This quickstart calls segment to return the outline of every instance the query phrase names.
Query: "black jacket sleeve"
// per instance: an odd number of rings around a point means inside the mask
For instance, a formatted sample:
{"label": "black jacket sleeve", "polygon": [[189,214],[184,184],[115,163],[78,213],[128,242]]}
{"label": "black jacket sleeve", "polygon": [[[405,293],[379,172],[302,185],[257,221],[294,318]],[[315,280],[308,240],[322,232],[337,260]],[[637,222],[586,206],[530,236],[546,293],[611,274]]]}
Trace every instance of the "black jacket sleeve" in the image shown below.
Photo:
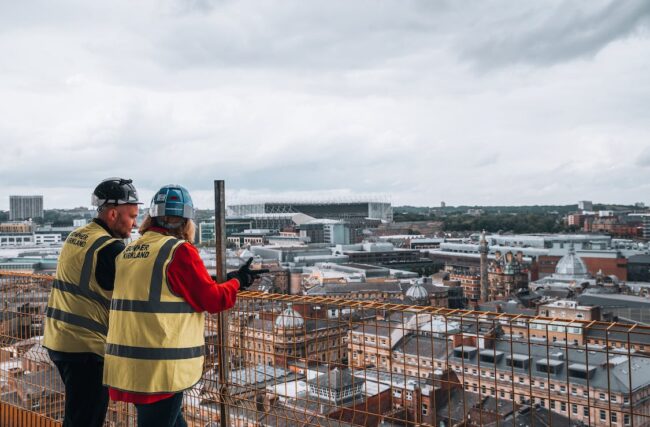
{"label": "black jacket sleeve", "polygon": [[97,264],[95,273],[95,277],[99,285],[105,290],[112,291],[114,287],[115,273],[115,258],[125,249],[125,245],[120,239],[108,245],[100,250],[97,256]]}

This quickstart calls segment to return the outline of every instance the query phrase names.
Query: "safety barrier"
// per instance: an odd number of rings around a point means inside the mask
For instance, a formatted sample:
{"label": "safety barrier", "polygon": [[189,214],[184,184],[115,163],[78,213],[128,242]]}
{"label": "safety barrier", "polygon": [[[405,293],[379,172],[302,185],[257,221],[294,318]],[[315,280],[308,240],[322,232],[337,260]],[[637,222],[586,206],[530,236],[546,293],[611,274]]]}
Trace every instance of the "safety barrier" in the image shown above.
{"label": "safety barrier", "polygon": [[[454,426],[531,425],[650,426],[650,328],[640,325],[457,310],[433,307],[241,291],[236,305],[222,324],[214,315],[207,316],[204,376],[198,384],[184,394],[184,416],[190,426]],[[65,398],[62,384],[41,343],[44,314],[52,277],[0,271],[0,426],[60,426]],[[135,426],[135,410],[128,404],[110,402],[106,426]],[[219,342],[219,327],[228,328],[228,342]],[[227,367],[225,381],[218,368],[221,362]]]}

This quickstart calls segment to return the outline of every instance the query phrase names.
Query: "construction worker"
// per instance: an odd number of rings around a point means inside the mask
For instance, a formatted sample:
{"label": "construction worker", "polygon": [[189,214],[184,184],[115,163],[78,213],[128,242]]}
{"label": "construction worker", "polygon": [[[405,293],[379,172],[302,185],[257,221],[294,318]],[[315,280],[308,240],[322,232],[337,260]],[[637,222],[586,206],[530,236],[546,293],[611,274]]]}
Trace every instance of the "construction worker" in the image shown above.
{"label": "construction worker", "polygon": [[108,313],[115,276],[115,257],[124,250],[125,244],[121,239],[128,238],[136,224],[139,202],[137,192],[130,179],[110,178],[98,184],[92,195],[92,204],[97,207],[97,216],[92,222],[73,231],[67,238],[62,248],[46,312],[43,342],[65,385],[65,406],[64,427],[91,427],[103,425],[108,403],[108,390],[102,383],[105,344],[108,325]]}
{"label": "construction worker", "polygon": [[136,404],[138,427],[187,426],[181,411],[184,390],[190,388],[200,380],[203,371],[204,351],[204,312],[216,313],[234,307],[238,290],[250,286],[258,273],[249,269],[251,260],[240,269],[229,274],[229,280],[219,285],[213,281],[193,244],[195,231],[193,220],[194,209],[189,192],[180,185],[168,185],[161,188],[153,198],[149,214],[145,218],[140,228],[141,237],[127,246],[116,261],[116,280],[111,306],[104,375],[104,383],[108,386],[111,399]]}

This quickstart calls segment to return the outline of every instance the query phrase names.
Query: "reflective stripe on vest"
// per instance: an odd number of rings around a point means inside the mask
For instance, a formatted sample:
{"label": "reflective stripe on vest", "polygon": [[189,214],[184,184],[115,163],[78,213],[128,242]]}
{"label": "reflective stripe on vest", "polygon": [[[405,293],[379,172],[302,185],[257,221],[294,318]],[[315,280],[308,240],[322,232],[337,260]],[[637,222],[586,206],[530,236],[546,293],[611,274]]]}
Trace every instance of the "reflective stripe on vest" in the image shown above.
{"label": "reflective stripe on vest", "polygon": [[107,344],[106,354],[136,359],[159,360],[169,360],[188,359],[203,356],[204,354],[204,346],[180,348],[157,348],[137,347],[113,344]]}
{"label": "reflective stripe on vest", "polygon": [[131,243],[116,261],[116,278],[114,296],[111,305],[109,333],[107,339],[104,376],[104,383],[116,389],[140,393],[154,393],[177,392],[191,387],[201,378],[204,351],[204,317],[202,313],[198,313],[182,298],[174,294],[167,284],[166,269],[173,258],[174,252],[185,241],[147,231],[140,239]]}
{"label": "reflective stripe on vest", "polygon": [[52,287],[61,291],[84,297],[92,300],[102,305],[108,310],[111,302],[98,293],[94,292],[89,289],[69,283],[54,279]]}
{"label": "reflective stripe on vest", "polygon": [[106,325],[96,322],[82,316],[77,315],[49,307],[47,307],[46,312],[46,316],[50,318],[58,320],[77,326],[106,335],[107,333],[107,329]]}
{"label": "reflective stripe on vest", "polygon": [[52,350],[68,352],[93,352],[103,357],[108,326],[108,314],[111,292],[101,288],[94,277],[98,252],[116,240],[99,224],[93,222],[72,232],[65,241],[59,260],[56,275],[49,298],[45,321],[43,345]]}

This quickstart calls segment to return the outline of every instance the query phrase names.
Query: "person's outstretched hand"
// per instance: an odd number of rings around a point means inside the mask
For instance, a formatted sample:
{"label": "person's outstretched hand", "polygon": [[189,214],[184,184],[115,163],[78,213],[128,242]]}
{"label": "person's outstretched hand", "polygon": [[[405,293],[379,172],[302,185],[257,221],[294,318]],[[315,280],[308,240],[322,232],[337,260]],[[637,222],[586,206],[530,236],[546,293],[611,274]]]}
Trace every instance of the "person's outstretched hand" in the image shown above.
{"label": "person's outstretched hand", "polygon": [[260,274],[266,273],[270,270],[266,269],[258,269],[256,270],[250,269],[250,266],[253,261],[253,257],[250,257],[246,263],[237,270],[231,272],[227,274],[227,279],[237,279],[240,285],[239,290],[245,290],[251,286],[254,281]]}

